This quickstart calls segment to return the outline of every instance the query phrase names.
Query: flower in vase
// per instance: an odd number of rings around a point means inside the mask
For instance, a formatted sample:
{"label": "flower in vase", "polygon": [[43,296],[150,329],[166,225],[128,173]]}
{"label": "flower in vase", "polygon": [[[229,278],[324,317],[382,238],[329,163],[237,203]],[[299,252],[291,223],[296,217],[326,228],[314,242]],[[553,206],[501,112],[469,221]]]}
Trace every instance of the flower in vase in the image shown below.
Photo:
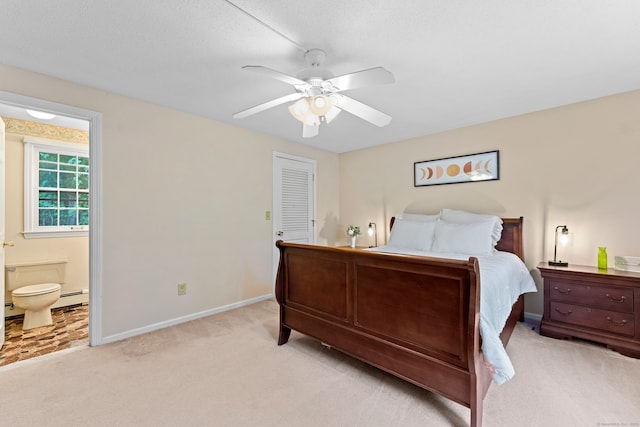
{"label": "flower in vase", "polygon": [[347,235],[351,237],[357,236],[360,235],[360,227],[351,225],[347,228]]}

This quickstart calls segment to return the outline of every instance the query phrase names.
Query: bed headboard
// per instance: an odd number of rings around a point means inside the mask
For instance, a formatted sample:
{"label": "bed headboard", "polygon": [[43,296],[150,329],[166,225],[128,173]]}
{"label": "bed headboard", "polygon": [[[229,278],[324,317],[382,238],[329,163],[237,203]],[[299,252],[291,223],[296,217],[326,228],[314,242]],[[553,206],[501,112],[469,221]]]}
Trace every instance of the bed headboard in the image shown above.
{"label": "bed headboard", "polygon": [[503,222],[503,229],[501,237],[496,246],[496,249],[507,252],[511,252],[518,256],[522,260],[524,261],[523,245],[523,217],[517,218],[502,218]]}
{"label": "bed headboard", "polygon": [[[497,250],[513,253],[519,257],[520,259],[524,261],[523,245],[522,233],[523,235],[523,217],[517,218],[502,218],[503,222],[503,229],[501,237],[496,246]],[[395,217],[392,217],[390,221],[390,230],[391,230],[395,221]]]}

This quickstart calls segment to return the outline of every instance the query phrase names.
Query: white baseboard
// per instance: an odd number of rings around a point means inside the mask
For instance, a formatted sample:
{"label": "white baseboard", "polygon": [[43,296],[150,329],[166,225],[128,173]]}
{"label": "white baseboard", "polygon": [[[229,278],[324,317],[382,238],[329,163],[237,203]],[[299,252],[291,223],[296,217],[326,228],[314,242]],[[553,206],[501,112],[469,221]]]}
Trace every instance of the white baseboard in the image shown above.
{"label": "white baseboard", "polygon": [[524,324],[526,325],[536,332],[539,333],[540,329],[540,325],[542,317],[542,315],[535,313],[524,312]]}
{"label": "white baseboard", "polygon": [[524,316],[525,321],[531,321],[529,322],[534,323],[538,324],[541,322],[542,316],[541,314],[526,312],[525,311]]}
{"label": "white baseboard", "polygon": [[205,317],[227,311],[267,300],[273,298],[273,294],[269,294],[258,297],[230,304],[216,308],[199,312],[150,325],[105,337],[97,345],[105,344],[118,341],[135,336],[154,331],[160,329],[179,324],[200,318]]}

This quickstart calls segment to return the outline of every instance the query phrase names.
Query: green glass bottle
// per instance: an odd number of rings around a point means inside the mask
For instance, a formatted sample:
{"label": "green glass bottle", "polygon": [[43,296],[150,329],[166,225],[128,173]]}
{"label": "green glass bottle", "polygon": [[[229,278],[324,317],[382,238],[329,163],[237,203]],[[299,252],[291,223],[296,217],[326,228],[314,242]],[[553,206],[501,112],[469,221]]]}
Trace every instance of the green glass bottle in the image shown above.
{"label": "green glass bottle", "polygon": [[608,265],[606,247],[598,247],[598,269],[602,269],[606,270]]}

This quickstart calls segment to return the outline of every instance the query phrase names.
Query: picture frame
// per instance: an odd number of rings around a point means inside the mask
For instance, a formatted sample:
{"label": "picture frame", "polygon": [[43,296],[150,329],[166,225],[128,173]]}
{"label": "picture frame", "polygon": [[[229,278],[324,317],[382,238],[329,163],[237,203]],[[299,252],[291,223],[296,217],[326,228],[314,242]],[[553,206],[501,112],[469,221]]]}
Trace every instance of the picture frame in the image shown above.
{"label": "picture frame", "polygon": [[485,152],[423,161],[414,163],[414,187],[461,183],[484,181],[499,180],[499,150]]}

